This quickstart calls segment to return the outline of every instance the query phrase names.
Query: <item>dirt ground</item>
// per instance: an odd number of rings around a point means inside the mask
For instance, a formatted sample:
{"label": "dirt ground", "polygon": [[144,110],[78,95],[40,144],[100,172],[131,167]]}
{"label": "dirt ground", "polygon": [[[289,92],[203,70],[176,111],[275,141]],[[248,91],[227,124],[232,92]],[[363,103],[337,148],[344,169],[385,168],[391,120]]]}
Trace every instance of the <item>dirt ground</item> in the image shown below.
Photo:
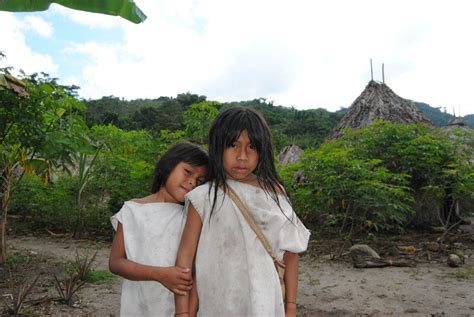
{"label": "dirt ground", "polygon": [[[366,241],[351,241],[354,243],[363,242],[368,244],[383,256],[388,256],[387,250],[392,246],[410,245],[416,248],[416,253],[397,256],[413,261],[414,267],[393,267],[362,269],[353,268],[347,251],[350,245],[337,241],[311,241],[309,251],[301,257],[299,284],[298,313],[302,316],[474,316],[474,234],[461,234],[446,240],[441,251],[428,253],[425,245],[434,236],[407,236],[403,239],[378,239]],[[74,259],[77,249],[81,255],[88,250],[98,250],[93,270],[107,270],[109,243],[46,237],[18,236],[8,238],[9,251],[17,261],[15,274],[31,278],[37,274],[43,273],[24,306],[23,314],[30,316],[110,316],[119,315],[121,278],[113,278],[98,284],[87,283],[75,296],[72,308],[54,299],[58,296],[54,287],[52,274],[61,275],[65,261]],[[0,266],[0,309],[5,313],[6,305],[11,303],[10,276],[4,266]],[[449,253],[456,253],[464,256],[465,262],[461,267],[451,268],[446,265],[446,258]]]}

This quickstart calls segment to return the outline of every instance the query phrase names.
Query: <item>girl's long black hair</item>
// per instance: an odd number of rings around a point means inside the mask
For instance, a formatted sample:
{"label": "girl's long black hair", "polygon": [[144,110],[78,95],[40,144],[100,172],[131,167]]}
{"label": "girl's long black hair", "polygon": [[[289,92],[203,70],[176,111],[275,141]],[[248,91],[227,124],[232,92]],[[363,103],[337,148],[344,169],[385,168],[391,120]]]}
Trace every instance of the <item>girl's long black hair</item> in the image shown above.
{"label": "girl's long black hair", "polygon": [[[250,108],[237,107],[228,109],[219,114],[214,121],[209,133],[209,159],[208,178],[214,186],[214,197],[211,210],[211,214],[215,207],[218,189],[222,185],[225,194],[227,192],[226,175],[224,168],[223,159],[224,149],[230,147],[239,137],[242,131],[246,130],[249,136],[250,141],[256,149],[259,156],[258,164],[254,172],[260,185],[267,194],[280,206],[278,195],[284,189],[283,184],[277,174],[274,161],[272,140],[270,130],[265,120],[260,113],[255,110]],[[209,193],[210,195],[212,186],[209,187]]]}
{"label": "girl's long black hair", "polygon": [[155,193],[159,191],[162,186],[165,185],[170,174],[173,170],[180,162],[184,162],[194,166],[208,166],[208,154],[199,145],[189,142],[184,142],[175,145],[168,150],[157,162],[153,176],[153,181],[151,191],[151,193]]}

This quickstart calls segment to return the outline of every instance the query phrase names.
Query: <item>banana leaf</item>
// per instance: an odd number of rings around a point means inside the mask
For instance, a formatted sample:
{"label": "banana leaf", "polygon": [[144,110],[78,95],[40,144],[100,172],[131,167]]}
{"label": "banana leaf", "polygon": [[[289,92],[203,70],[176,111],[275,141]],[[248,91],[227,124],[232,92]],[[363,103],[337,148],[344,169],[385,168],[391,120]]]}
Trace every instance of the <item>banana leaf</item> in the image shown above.
{"label": "banana leaf", "polygon": [[65,7],[77,10],[104,14],[118,16],[135,23],[141,23],[146,19],[146,15],[140,10],[133,0],[57,0],[53,1],[41,0],[0,0],[0,11],[19,12],[25,12],[42,11],[47,10],[52,3],[56,3]]}

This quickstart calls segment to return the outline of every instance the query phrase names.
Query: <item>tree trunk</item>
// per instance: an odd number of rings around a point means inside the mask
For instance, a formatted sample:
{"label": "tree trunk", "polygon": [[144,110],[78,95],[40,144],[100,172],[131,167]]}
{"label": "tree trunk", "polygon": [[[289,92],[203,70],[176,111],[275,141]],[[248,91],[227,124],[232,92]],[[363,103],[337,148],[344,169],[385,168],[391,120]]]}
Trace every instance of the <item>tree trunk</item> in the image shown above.
{"label": "tree trunk", "polygon": [[0,263],[4,263],[6,261],[7,257],[6,234],[6,228],[8,211],[8,207],[10,194],[12,175],[12,168],[6,167],[4,171],[4,182],[2,185],[2,194],[3,192],[1,203],[1,212],[0,237]]}

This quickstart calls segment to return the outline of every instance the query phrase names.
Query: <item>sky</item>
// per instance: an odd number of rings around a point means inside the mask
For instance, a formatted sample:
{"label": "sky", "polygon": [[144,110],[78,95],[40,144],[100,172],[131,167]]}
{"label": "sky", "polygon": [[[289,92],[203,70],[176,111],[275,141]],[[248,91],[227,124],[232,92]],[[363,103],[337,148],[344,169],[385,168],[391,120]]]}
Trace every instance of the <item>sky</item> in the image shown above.
{"label": "sky", "polygon": [[48,11],[31,13],[0,12],[0,49],[6,56],[0,63],[0,67],[10,66],[27,73],[44,72],[59,79],[60,84],[80,86],[79,95],[86,99],[96,99],[110,95],[126,99],[170,97],[187,92],[207,96],[208,100],[224,102],[263,98],[275,104],[298,109],[324,108],[331,111],[350,106],[371,79],[370,59],[372,59],[374,80],[382,81],[382,62],[385,70],[385,82],[395,93],[404,98],[426,103],[458,115],[474,114],[474,98],[472,92],[474,81],[474,23],[470,1],[346,0],[321,1],[317,0],[235,0],[134,0],[147,17],[144,23],[136,24],[118,17],[76,11],[53,4]]}

